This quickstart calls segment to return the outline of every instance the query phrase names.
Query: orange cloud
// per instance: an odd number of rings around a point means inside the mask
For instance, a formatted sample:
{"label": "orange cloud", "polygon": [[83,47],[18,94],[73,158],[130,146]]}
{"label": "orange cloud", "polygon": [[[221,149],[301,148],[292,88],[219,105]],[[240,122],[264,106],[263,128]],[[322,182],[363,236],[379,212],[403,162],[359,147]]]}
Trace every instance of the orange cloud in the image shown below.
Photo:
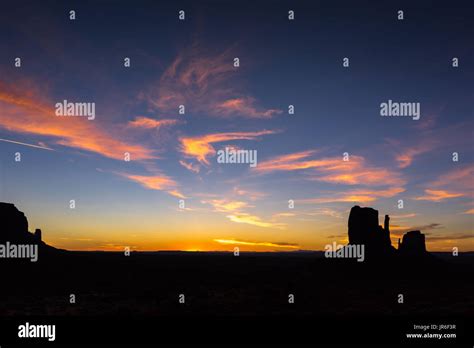
{"label": "orange cloud", "polygon": [[253,140],[264,135],[275,134],[277,131],[271,131],[263,130],[265,131],[253,132],[240,132],[220,133],[210,134],[202,136],[192,137],[184,137],[180,138],[181,146],[180,151],[187,156],[196,158],[200,162],[209,165],[208,157],[216,154],[214,147],[210,144],[233,140]]}
{"label": "orange cloud", "polygon": [[266,161],[260,162],[256,169],[257,172],[264,173],[275,171],[290,171],[312,169],[318,174],[310,179],[314,180],[339,184],[343,184],[354,185],[358,184],[375,186],[380,185],[384,186],[393,185],[400,186],[406,184],[397,172],[383,168],[368,165],[363,157],[359,156],[351,156],[349,161],[343,161],[343,157],[337,157],[317,159],[309,159],[316,152],[310,150],[276,157]]}
{"label": "orange cloud", "polygon": [[310,156],[316,152],[316,150],[309,150],[306,151],[275,157],[267,161],[260,162],[256,170],[260,172],[283,171],[287,171],[310,168],[314,166],[314,163],[311,163],[311,161],[299,161]]}
{"label": "orange cloud", "polygon": [[417,216],[417,214],[415,213],[411,213],[407,214],[395,215],[391,215],[389,216],[393,219],[400,219],[411,218]]}
{"label": "orange cloud", "polygon": [[244,196],[253,201],[260,199],[266,196],[267,196],[267,194],[262,192],[247,190],[238,187],[234,187],[233,192],[235,194],[239,196]]}
{"label": "orange cloud", "polygon": [[317,198],[311,199],[300,200],[301,203],[306,203],[310,204],[317,203],[327,203],[350,202],[367,203],[375,201],[380,198],[387,198],[392,197],[400,193],[405,191],[405,189],[401,187],[392,187],[387,189],[381,190],[353,190],[346,192],[341,193],[337,193],[332,196],[321,197]]}
{"label": "orange cloud", "polygon": [[214,199],[210,200],[204,200],[200,202],[212,205],[214,209],[214,211],[219,212],[227,213],[226,217],[231,221],[237,223],[241,223],[248,224],[260,227],[271,228],[278,228],[280,229],[285,227],[285,224],[276,223],[263,221],[262,219],[257,216],[242,212],[242,210],[253,207],[246,202],[222,199]]}
{"label": "orange cloud", "polygon": [[110,158],[123,160],[125,151],[131,153],[133,158],[139,160],[155,158],[152,150],[140,145],[129,143],[117,138],[100,128],[98,121],[91,121],[81,117],[56,117],[54,108],[55,102],[46,99],[34,86],[30,85],[14,88],[0,82],[0,97],[1,119],[0,127],[12,132],[51,137],[55,138],[57,144],[91,152]]}
{"label": "orange cloud", "polygon": [[286,226],[285,224],[268,222],[263,221],[258,217],[250,214],[244,213],[238,213],[240,214],[231,215],[227,215],[227,219],[228,217],[232,222],[248,224],[260,227],[271,228],[277,228],[281,229],[285,227]]}
{"label": "orange cloud", "polygon": [[255,246],[260,246],[275,247],[279,248],[300,249],[299,245],[290,243],[265,242],[245,241],[238,240],[232,239],[214,239],[215,242],[222,244],[242,245]]}
{"label": "orange cloud", "polygon": [[180,198],[187,198],[177,190],[177,184],[174,180],[169,177],[165,175],[153,175],[149,176],[141,175],[136,175],[125,173],[120,172],[115,174],[117,174],[130,180],[138,183],[145,188],[154,190],[165,191],[171,195]]}
{"label": "orange cloud", "polygon": [[296,214],[294,213],[275,213],[277,214],[273,214],[272,219],[276,219],[292,217],[296,216]]}
{"label": "orange cloud", "polygon": [[135,120],[129,122],[128,125],[129,127],[138,128],[150,129],[157,128],[164,126],[168,126],[175,125],[180,121],[173,119],[165,119],[157,120],[145,117],[136,117]]}
{"label": "orange cloud", "polygon": [[437,146],[436,142],[427,140],[424,141],[424,142],[418,145],[409,148],[403,152],[398,154],[395,158],[398,163],[398,168],[405,168],[411,165],[415,157],[419,156],[432,150]]}
{"label": "orange cloud", "polygon": [[446,173],[440,176],[435,180],[425,185],[429,188],[424,189],[425,195],[413,198],[416,200],[422,200],[438,202],[448,199],[463,197],[472,197],[472,193],[474,189],[474,180],[471,179],[474,177],[474,165],[470,164],[469,165],[457,167]]}
{"label": "orange cloud", "polygon": [[470,209],[462,213],[463,214],[470,214],[468,215],[474,214],[474,208]]}
{"label": "orange cloud", "polygon": [[450,192],[443,190],[438,190],[426,189],[424,190],[427,195],[423,196],[416,197],[413,199],[418,200],[424,200],[438,202],[448,199],[461,197],[465,196],[464,194],[460,193]]}
{"label": "orange cloud", "polygon": [[255,99],[237,90],[238,84],[234,81],[230,83],[236,71],[233,65],[233,57],[231,48],[217,55],[211,55],[194,45],[189,49],[182,51],[165,71],[158,82],[156,87],[147,92],[144,96],[152,106],[162,111],[167,111],[177,110],[179,105],[184,105],[187,110],[195,111],[218,117],[240,116],[254,118],[268,118],[282,112],[273,108],[267,110],[257,107]]}
{"label": "orange cloud", "polygon": [[259,111],[255,106],[256,102],[254,98],[250,97],[239,98],[229,99],[215,105],[216,113],[227,116],[236,115],[243,115],[250,118],[270,118],[277,114],[282,113],[282,110],[275,109],[261,110]]}
{"label": "orange cloud", "polygon": [[448,186],[457,188],[459,190],[474,190],[474,179],[473,181],[474,173],[474,165],[470,165],[462,167],[453,169],[447,173],[442,175],[436,180],[429,184],[430,187],[444,187]]}

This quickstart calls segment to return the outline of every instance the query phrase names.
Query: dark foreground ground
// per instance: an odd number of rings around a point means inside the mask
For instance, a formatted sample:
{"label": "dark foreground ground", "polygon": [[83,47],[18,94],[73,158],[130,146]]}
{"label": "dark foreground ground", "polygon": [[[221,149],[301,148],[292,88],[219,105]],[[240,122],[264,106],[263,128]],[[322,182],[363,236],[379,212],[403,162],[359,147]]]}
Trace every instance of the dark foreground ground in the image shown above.
{"label": "dark foreground ground", "polygon": [[[448,254],[440,254],[424,260],[412,259],[360,263],[325,259],[321,253],[242,253],[237,257],[230,253],[184,253],[179,252],[135,253],[127,257],[122,253],[86,252],[71,252],[60,257],[40,259],[36,264],[29,261],[2,263],[0,312],[2,316],[28,315],[95,316],[110,315],[119,316],[244,315],[334,315],[347,316],[374,315],[403,315],[412,314],[434,316],[450,314],[459,316],[474,315],[474,254],[468,253],[455,257]],[[288,304],[288,294],[294,294],[294,304]],[[70,293],[76,296],[76,304],[70,304]],[[179,294],[185,294],[185,304],[179,303]],[[404,304],[398,303],[398,294],[403,294]]]}
{"label": "dark foreground ground", "polygon": [[[455,343],[472,344],[474,340],[474,254],[466,253],[454,258],[449,254],[437,254],[427,258],[383,260],[359,263],[354,261],[325,259],[322,253],[242,253],[237,257],[230,253],[186,253],[178,252],[136,253],[126,258],[123,253],[71,252],[59,257],[43,257],[37,262],[1,262],[0,311],[0,344],[24,343],[26,339],[18,338],[18,327],[26,322],[55,325],[57,332],[56,343],[197,343],[286,343],[292,346],[296,343],[407,343],[424,344],[443,343],[451,345]],[[455,333],[457,338],[408,338],[407,333]],[[456,325],[454,329],[440,331],[438,327],[429,331],[414,330],[414,325],[446,325]],[[70,304],[70,294],[76,295],[76,304]],[[179,303],[179,294],[185,294],[185,304]],[[294,304],[288,303],[288,294],[294,294]],[[404,304],[398,303],[399,294],[404,296]]]}

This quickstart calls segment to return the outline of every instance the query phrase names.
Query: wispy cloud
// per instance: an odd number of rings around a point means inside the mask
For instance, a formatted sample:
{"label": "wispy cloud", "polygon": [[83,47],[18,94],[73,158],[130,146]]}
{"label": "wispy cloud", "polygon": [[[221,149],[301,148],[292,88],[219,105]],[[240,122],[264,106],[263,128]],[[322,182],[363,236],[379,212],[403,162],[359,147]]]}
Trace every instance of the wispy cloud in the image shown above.
{"label": "wispy cloud", "polygon": [[195,173],[199,173],[200,171],[200,166],[196,164],[190,163],[183,160],[180,160],[179,163],[184,167],[190,171]]}
{"label": "wispy cloud", "polygon": [[395,215],[391,215],[389,216],[393,219],[402,219],[411,218],[417,216],[417,214],[415,213],[411,213],[407,214]]}
{"label": "wispy cloud", "polygon": [[258,109],[256,106],[256,102],[255,98],[251,97],[244,97],[231,99],[226,100],[215,105],[215,112],[220,115],[227,116],[239,115],[243,115],[250,118],[270,118],[277,114],[282,113],[282,110],[276,109]]}
{"label": "wispy cloud", "polygon": [[238,201],[223,199],[213,199],[209,200],[206,200],[200,201],[205,204],[209,204],[213,207],[214,211],[218,212],[233,213],[241,210],[242,209],[250,207],[249,204],[243,201]]}
{"label": "wispy cloud", "polygon": [[340,218],[344,218],[343,217],[342,213],[336,210],[328,208],[315,208],[315,209],[305,214],[312,216],[327,216],[340,219]]}
{"label": "wispy cloud", "polygon": [[298,249],[301,247],[297,244],[281,242],[265,242],[251,241],[247,241],[232,239],[214,239],[215,242],[222,244],[240,245],[255,246],[259,246],[272,247],[281,248]]}
{"label": "wispy cloud", "polygon": [[173,196],[180,198],[186,198],[178,189],[178,184],[171,178],[167,176],[162,174],[148,175],[137,175],[121,172],[116,172],[116,174],[134,182],[138,183],[145,188],[153,190],[164,191],[168,193]]}
{"label": "wispy cloud", "polygon": [[253,118],[268,118],[282,112],[274,108],[266,109],[258,106],[255,98],[244,92],[235,78],[237,69],[233,66],[233,60],[232,47],[218,54],[212,54],[195,45],[189,48],[181,51],[172,63],[165,71],[156,85],[142,95],[153,107],[161,111],[167,111],[177,110],[179,105],[185,105],[187,111],[204,113],[216,117],[228,117],[235,116]]}
{"label": "wispy cloud", "polygon": [[261,199],[267,196],[267,194],[266,193],[253,190],[245,189],[241,189],[243,188],[236,186],[238,187],[234,187],[233,192],[235,194],[238,196],[242,196],[247,198],[253,201]]}
{"label": "wispy cloud", "polygon": [[392,188],[376,190],[370,190],[360,189],[334,193],[330,195],[325,196],[316,198],[299,200],[299,202],[304,204],[323,203],[339,203],[343,202],[356,203],[369,203],[375,201],[380,198],[387,198],[392,197],[396,195],[405,191],[405,189],[401,187],[392,187]]}
{"label": "wispy cloud", "polygon": [[253,132],[239,132],[219,133],[209,134],[201,136],[191,137],[181,137],[180,140],[181,145],[180,150],[185,156],[194,158],[200,162],[209,165],[208,157],[216,155],[216,151],[212,144],[222,142],[236,140],[254,140],[264,135],[274,134],[278,131],[264,130],[263,131]]}
{"label": "wispy cloud", "polygon": [[259,217],[244,211],[250,208],[253,208],[253,206],[244,201],[223,199],[211,199],[200,201],[205,204],[210,204],[215,212],[226,213],[226,217],[231,221],[237,223],[241,223],[267,228],[276,228],[281,229],[285,228],[286,224],[279,223],[275,223],[270,221],[264,221]]}
{"label": "wispy cloud", "polygon": [[474,237],[474,235],[472,234],[455,234],[451,235],[433,236],[431,236],[429,237],[429,241],[447,241],[456,240],[473,239]]}
{"label": "wispy cloud", "polygon": [[409,231],[419,230],[420,231],[426,231],[444,228],[443,224],[437,223],[430,223],[430,224],[415,226],[404,226],[394,225],[390,227],[391,230],[396,231],[401,235]]}
{"label": "wispy cloud", "polygon": [[228,217],[232,222],[248,224],[260,227],[269,228],[276,228],[281,229],[285,228],[286,224],[269,222],[270,221],[263,221],[257,216],[245,213],[238,213],[240,214],[232,215],[227,215],[227,219]]}
{"label": "wispy cloud", "polygon": [[364,157],[360,156],[351,156],[349,161],[343,161],[342,156],[338,157],[314,158],[315,150],[309,150],[271,158],[266,161],[261,161],[257,168],[257,172],[266,173],[276,171],[293,171],[308,170],[316,175],[311,176],[310,179],[320,181],[338,184],[356,185],[358,184],[372,186],[383,185],[381,186],[395,185],[400,186],[405,184],[405,180],[401,178],[400,174],[395,171],[378,167],[368,164]]}
{"label": "wispy cloud", "polygon": [[472,208],[468,210],[461,213],[462,214],[466,214],[470,215],[474,214],[474,208]]}
{"label": "wispy cloud", "polygon": [[474,179],[473,181],[474,173],[474,165],[470,164],[462,167],[455,168],[446,173],[441,175],[434,181],[429,183],[429,187],[454,187],[460,190],[474,190]]}
{"label": "wispy cloud", "polygon": [[416,200],[438,202],[450,199],[465,197],[471,197],[474,190],[474,180],[471,179],[474,177],[474,165],[471,164],[464,166],[456,164],[457,166],[446,173],[441,175],[436,179],[427,183],[424,190],[425,194],[412,198]]}
{"label": "wispy cloud", "polygon": [[398,153],[396,156],[396,160],[398,163],[399,168],[405,168],[409,167],[412,163],[415,157],[419,156],[423,154],[431,151],[437,146],[437,142],[433,140],[426,141],[411,147],[402,152]]}
{"label": "wispy cloud", "polygon": [[439,202],[448,199],[456,198],[465,196],[466,195],[462,193],[450,192],[443,190],[438,190],[426,189],[423,191],[427,194],[423,196],[414,197],[415,200],[424,200],[428,201]]}
{"label": "wispy cloud", "polygon": [[110,158],[123,160],[125,151],[131,153],[135,159],[139,160],[155,158],[153,151],[145,146],[131,143],[114,136],[101,127],[98,122],[76,117],[56,117],[54,107],[55,103],[39,92],[39,88],[32,83],[22,86],[13,87],[0,82],[0,105],[2,112],[0,127],[12,132],[40,136],[51,137],[55,139],[56,144],[95,153]]}
{"label": "wispy cloud", "polygon": [[134,128],[150,129],[159,128],[165,126],[170,126],[175,125],[179,123],[179,121],[175,119],[162,119],[158,120],[146,117],[140,116],[141,117],[137,117],[132,121],[128,122],[128,126]]}

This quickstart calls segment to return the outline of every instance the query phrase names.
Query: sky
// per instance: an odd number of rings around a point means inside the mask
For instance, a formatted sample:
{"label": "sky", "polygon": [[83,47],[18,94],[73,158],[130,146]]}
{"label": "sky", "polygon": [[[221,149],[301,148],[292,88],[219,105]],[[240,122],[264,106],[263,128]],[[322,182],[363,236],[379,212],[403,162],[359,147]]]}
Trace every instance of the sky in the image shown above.
{"label": "sky", "polygon": [[[474,10],[467,2],[400,2],[298,1],[141,1],[17,2],[3,5],[0,15],[0,201],[13,203],[28,216],[30,231],[41,227],[44,241],[56,247],[74,250],[160,250],[231,250],[274,251],[321,250],[329,243],[347,244],[347,218],[352,205],[369,206],[378,210],[382,224],[384,214],[390,214],[392,245],[408,230],[422,230],[430,251],[474,250],[473,216],[474,212],[473,102],[474,54],[472,17]],[[420,117],[381,117],[381,104],[390,101],[420,104]],[[95,104],[95,118],[56,115],[56,104],[64,101]],[[257,165],[218,163],[218,151],[224,149],[257,151]],[[185,10],[185,20],[178,20],[179,10]],[[295,20],[288,20],[289,10],[294,10]],[[21,66],[15,66],[15,58],[21,58]],[[349,58],[349,66],[343,66],[343,58]],[[70,10],[75,10],[75,20],[70,19]],[[130,58],[130,66],[126,68],[124,58]],[[458,58],[458,67],[453,67],[453,58]],[[403,21],[397,18],[403,9]]]}

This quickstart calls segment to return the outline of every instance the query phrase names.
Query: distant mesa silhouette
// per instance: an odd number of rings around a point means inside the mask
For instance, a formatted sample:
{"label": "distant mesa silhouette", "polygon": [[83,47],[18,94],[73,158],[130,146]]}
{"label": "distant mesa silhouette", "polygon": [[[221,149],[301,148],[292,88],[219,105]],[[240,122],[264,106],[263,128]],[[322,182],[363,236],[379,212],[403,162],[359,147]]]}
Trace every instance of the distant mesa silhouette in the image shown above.
{"label": "distant mesa silhouette", "polygon": [[412,231],[408,232],[403,236],[402,241],[398,243],[398,250],[391,245],[390,230],[389,224],[390,220],[389,215],[385,215],[384,226],[380,226],[378,217],[379,215],[378,210],[368,207],[353,206],[350,212],[348,223],[348,230],[349,244],[360,244],[365,245],[366,251],[368,256],[380,256],[393,255],[397,254],[407,256],[421,256],[427,254],[425,243],[425,235],[418,231]]}
{"label": "distant mesa silhouette", "polygon": [[30,233],[28,229],[28,221],[24,213],[20,211],[11,203],[0,202],[0,244],[4,244],[8,242],[12,244],[37,244],[41,253],[49,253],[62,251],[46,244],[42,240],[42,233],[41,229],[36,229],[34,233]]}
{"label": "distant mesa silhouette", "polygon": [[408,255],[417,255],[421,254],[426,253],[425,239],[425,235],[418,230],[412,231],[406,233],[403,237],[401,244],[399,238],[398,243],[398,248],[399,252]]}

